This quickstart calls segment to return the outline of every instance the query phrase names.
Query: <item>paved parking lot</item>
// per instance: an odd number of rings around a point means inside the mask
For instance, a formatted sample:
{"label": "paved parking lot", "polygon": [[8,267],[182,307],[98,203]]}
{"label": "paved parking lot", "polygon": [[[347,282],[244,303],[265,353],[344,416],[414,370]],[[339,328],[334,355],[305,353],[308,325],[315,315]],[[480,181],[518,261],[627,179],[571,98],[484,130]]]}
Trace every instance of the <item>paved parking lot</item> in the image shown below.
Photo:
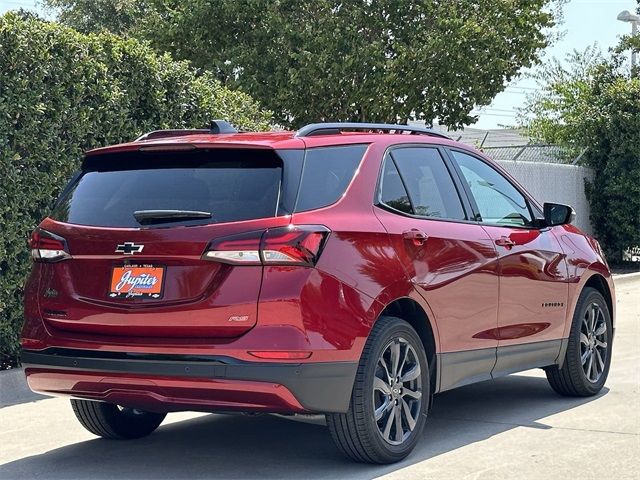
{"label": "paved parking lot", "polygon": [[319,419],[296,421],[273,416],[254,417],[198,414],[171,414],[158,431],[148,438],[131,442],[106,441],[93,437],[77,423],[66,399],[36,399],[20,392],[20,387],[11,386],[6,374],[0,375],[0,405],[8,405],[0,408],[0,479],[53,478],[57,479],[202,478],[339,478],[448,479],[579,478],[640,479],[640,279],[626,279],[618,284],[618,318],[613,361],[607,386],[599,396],[587,399],[570,399],[559,397],[550,389],[541,371],[532,371],[447,392],[438,396],[422,442],[410,457],[400,464],[382,467],[354,464],[342,458],[333,446],[328,432]]}

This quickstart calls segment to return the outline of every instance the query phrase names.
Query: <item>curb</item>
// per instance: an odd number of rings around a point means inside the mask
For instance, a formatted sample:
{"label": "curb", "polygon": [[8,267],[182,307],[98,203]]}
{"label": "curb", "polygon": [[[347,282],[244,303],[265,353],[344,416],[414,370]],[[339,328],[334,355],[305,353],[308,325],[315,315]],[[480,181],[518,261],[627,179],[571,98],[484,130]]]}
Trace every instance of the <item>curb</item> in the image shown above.
{"label": "curb", "polygon": [[625,285],[632,282],[640,279],[640,272],[636,272],[632,273],[622,274],[617,275],[613,275],[613,281],[616,286]]}

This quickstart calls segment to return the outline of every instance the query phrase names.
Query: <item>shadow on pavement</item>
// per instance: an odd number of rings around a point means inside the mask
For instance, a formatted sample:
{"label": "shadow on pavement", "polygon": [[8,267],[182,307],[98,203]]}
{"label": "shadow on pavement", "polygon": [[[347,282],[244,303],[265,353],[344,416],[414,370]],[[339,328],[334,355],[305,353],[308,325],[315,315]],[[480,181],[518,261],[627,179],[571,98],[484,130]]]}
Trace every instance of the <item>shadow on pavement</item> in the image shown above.
{"label": "shadow on pavement", "polygon": [[22,367],[10,370],[0,371],[0,408],[14,405],[42,400],[50,397],[34,393],[28,387]]}
{"label": "shadow on pavement", "polygon": [[519,426],[535,428],[551,428],[537,421],[551,415],[574,408],[598,398],[566,398],[555,395],[544,378],[513,375],[507,377],[454,390],[437,396],[422,440],[409,458],[399,464],[388,466],[376,466],[356,464],[344,459],[334,447],[327,429],[321,425],[293,421],[275,416],[240,416],[210,415],[164,426],[148,438],[127,442],[97,439],[66,446],[40,455],[28,457],[0,466],[0,478],[110,479],[149,478],[157,479],[170,478],[293,478],[297,479],[324,478],[372,478],[488,438]]}

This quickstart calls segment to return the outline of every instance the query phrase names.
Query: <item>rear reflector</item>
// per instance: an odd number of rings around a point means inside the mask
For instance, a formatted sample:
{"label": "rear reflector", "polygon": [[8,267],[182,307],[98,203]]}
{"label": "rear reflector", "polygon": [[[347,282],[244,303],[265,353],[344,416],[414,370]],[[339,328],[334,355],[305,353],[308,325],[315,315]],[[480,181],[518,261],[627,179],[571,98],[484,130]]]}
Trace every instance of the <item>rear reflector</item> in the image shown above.
{"label": "rear reflector", "polygon": [[298,351],[250,351],[249,354],[255,357],[263,359],[285,360],[300,359],[305,359],[310,358],[312,352]]}
{"label": "rear reflector", "polygon": [[320,255],[325,242],[330,232],[326,227],[319,225],[290,225],[292,226],[275,228],[264,231],[256,231],[213,240],[202,257],[205,259],[240,265],[292,265],[311,266],[315,265]]}
{"label": "rear reflector", "polygon": [[20,341],[21,347],[25,349],[31,349],[35,350],[38,349],[42,349],[46,347],[46,344],[40,340],[36,339],[24,338],[24,337],[20,339]]}
{"label": "rear reflector", "polygon": [[37,228],[32,234],[29,242],[32,258],[36,261],[53,263],[71,258],[68,250],[67,243],[65,239],[57,235],[40,228]]}

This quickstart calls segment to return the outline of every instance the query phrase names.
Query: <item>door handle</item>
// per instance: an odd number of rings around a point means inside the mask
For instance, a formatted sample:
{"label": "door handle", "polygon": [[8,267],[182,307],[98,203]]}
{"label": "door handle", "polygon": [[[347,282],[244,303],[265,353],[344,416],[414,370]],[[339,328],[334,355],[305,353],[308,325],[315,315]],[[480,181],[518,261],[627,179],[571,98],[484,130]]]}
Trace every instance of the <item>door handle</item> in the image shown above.
{"label": "door handle", "polygon": [[411,240],[413,241],[414,245],[418,246],[422,246],[428,239],[428,235],[425,233],[417,229],[413,229],[402,232],[402,234],[404,239]]}
{"label": "door handle", "polygon": [[515,247],[516,243],[508,237],[504,236],[501,237],[495,240],[495,244],[499,246],[506,247],[504,248],[511,249],[514,245]]}

